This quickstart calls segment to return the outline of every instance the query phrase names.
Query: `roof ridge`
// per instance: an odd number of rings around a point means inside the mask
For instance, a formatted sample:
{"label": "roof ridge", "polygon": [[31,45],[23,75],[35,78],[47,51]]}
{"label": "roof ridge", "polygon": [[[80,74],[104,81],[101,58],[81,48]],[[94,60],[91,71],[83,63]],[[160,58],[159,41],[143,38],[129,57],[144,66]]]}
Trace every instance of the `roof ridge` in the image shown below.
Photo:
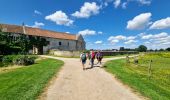
{"label": "roof ridge", "polygon": [[[68,33],[56,31],[45,29],[38,28],[34,27],[30,27],[25,25],[25,29],[26,28],[39,29],[40,30],[53,32],[62,33],[68,35],[75,35],[77,34]],[[11,24],[6,24],[0,23],[0,27],[1,25],[5,25],[16,26],[23,28],[22,27],[21,25]]]}
{"label": "roof ridge", "polygon": [[[78,35],[74,34],[70,34],[62,32],[59,32],[48,30],[37,28],[36,28],[25,26],[26,34],[29,35],[38,36],[47,37],[59,39],[65,39],[72,40],[76,40],[76,36]],[[22,30],[23,26],[17,25],[5,24],[1,24],[0,22],[0,26],[2,26],[2,28],[7,28],[6,32],[7,31],[8,32],[19,33],[24,34]]]}

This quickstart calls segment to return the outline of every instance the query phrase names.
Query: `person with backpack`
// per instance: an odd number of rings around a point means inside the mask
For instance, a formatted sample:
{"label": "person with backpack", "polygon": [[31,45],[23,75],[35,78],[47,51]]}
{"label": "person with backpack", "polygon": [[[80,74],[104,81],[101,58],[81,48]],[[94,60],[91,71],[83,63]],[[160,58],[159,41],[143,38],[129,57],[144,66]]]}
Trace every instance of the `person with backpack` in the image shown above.
{"label": "person with backpack", "polygon": [[82,54],[81,52],[80,59],[82,63],[83,69],[84,71],[85,69],[85,64],[87,59],[86,54],[84,51]]}
{"label": "person with backpack", "polygon": [[99,50],[96,55],[97,61],[98,61],[97,64],[100,63],[101,66],[101,60],[102,62],[103,56],[102,54]]}
{"label": "person with backpack", "polygon": [[93,51],[91,51],[91,59],[90,60],[91,64],[91,68],[93,68],[95,57],[95,52]]}

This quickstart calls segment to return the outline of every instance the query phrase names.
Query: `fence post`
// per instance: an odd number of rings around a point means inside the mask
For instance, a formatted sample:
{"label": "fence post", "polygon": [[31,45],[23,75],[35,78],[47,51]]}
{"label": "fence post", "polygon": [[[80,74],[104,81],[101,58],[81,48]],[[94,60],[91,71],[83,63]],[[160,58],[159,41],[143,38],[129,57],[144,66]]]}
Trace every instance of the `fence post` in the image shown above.
{"label": "fence post", "polygon": [[152,70],[151,66],[152,62],[152,60],[150,60],[149,63],[148,71],[148,75],[149,79],[151,78]]}

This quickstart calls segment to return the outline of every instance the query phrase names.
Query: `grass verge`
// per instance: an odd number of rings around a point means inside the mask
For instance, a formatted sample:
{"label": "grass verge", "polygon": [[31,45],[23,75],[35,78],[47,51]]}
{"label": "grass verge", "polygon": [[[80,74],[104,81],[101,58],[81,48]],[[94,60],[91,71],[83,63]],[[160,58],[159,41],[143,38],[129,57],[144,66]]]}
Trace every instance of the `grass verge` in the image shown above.
{"label": "grass verge", "polygon": [[[105,64],[106,68],[107,71],[113,74],[124,83],[128,85],[134,89],[134,90],[138,91],[143,95],[151,99],[152,100],[170,100],[170,63],[170,58],[164,58],[160,56],[158,58],[158,55],[149,55],[145,56],[141,57],[143,58],[139,58],[139,63],[138,65],[130,64],[126,64],[126,61],[123,59],[110,61]],[[151,57],[153,61],[152,68],[152,75],[150,79],[148,77],[148,67],[146,67],[150,64],[148,64],[146,59],[151,59]]]}
{"label": "grass verge", "polygon": [[36,64],[16,69],[12,71],[4,73],[0,73],[0,100],[35,100],[39,96],[43,89],[56,72],[58,72],[61,67],[64,63],[62,61],[51,59],[42,59],[44,60],[37,61]]}

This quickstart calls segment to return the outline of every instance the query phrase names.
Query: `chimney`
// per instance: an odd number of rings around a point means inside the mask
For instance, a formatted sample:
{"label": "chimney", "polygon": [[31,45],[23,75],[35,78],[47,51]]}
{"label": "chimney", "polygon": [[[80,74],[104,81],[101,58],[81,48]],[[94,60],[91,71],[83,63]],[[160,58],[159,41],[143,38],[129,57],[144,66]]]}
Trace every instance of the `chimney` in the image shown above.
{"label": "chimney", "polygon": [[23,29],[23,33],[26,34],[25,25],[23,21],[22,25]]}

